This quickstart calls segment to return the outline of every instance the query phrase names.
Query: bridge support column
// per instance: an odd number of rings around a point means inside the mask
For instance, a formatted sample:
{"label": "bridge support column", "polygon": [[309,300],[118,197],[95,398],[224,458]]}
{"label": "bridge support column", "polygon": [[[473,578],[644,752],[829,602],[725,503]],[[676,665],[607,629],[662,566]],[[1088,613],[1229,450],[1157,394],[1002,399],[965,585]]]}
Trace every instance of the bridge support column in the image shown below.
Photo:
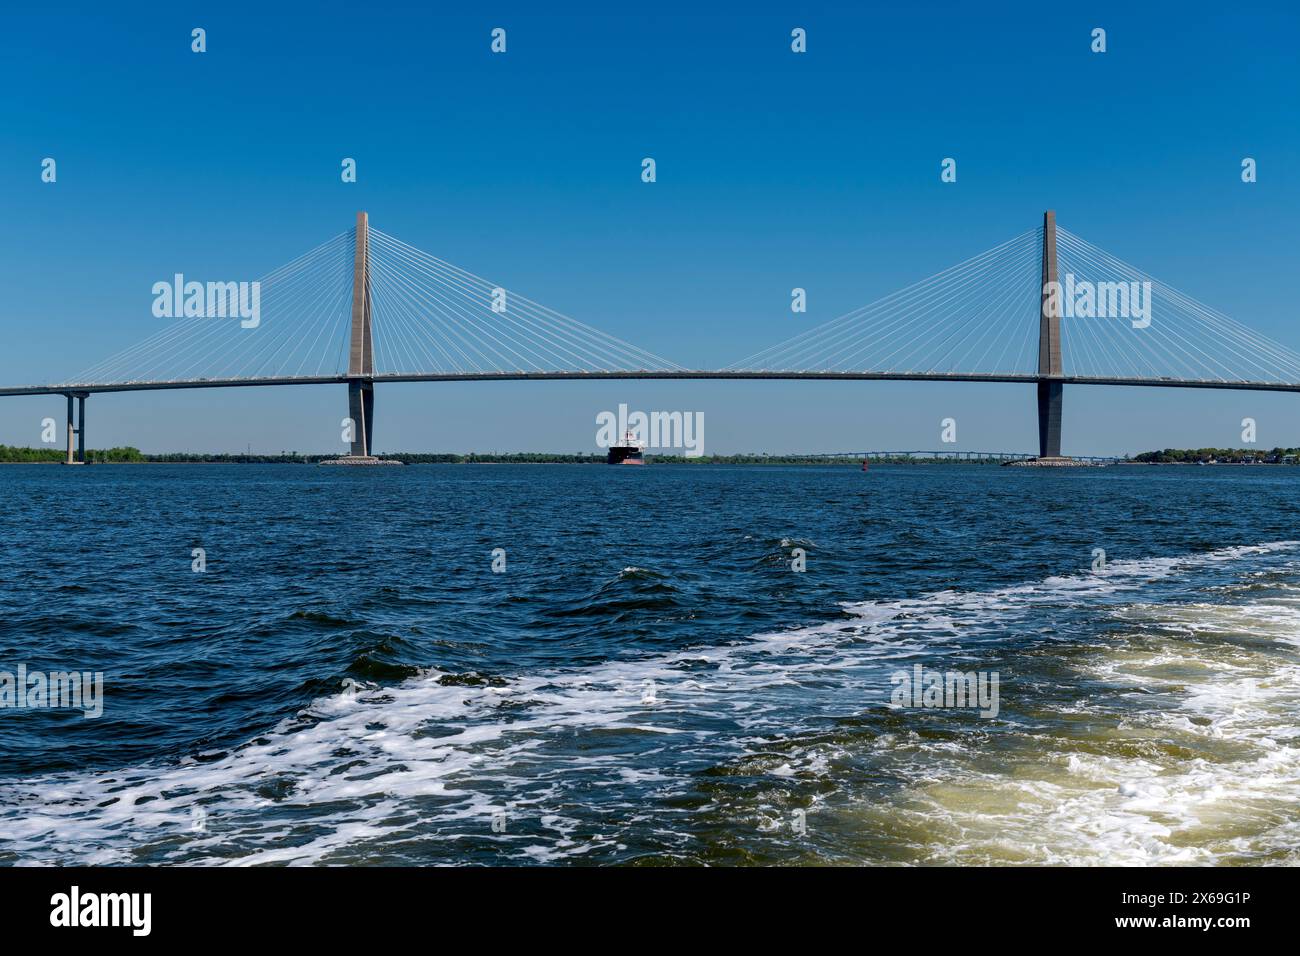
{"label": "bridge support column", "polygon": [[1063,386],[1060,382],[1039,382],[1037,386],[1039,435],[1039,458],[1061,458],[1061,425]]}
{"label": "bridge support column", "polygon": [[358,457],[370,456],[373,443],[374,390],[372,382],[360,380],[349,380],[348,385],[349,417],[354,422],[350,455]]}
{"label": "bridge support column", "polygon": [[[1060,299],[1058,272],[1055,213],[1049,209],[1044,215],[1039,353],[1037,393],[1040,458],[1061,458],[1061,420],[1063,400],[1063,384],[1058,380],[1062,373],[1062,358],[1059,303]],[[1058,293],[1054,296],[1048,291],[1054,286]]]}
{"label": "bridge support column", "polygon": [[75,462],[74,453],[74,438],[76,431],[74,420],[74,396],[71,394],[67,394],[66,437],[66,455],[65,464],[71,465]]}
{"label": "bridge support column", "polygon": [[358,212],[356,222],[353,287],[348,375],[349,416],[354,424],[349,458],[364,458],[372,457],[374,412],[373,353],[372,307],[369,271],[368,215],[364,212]]}
{"label": "bridge support column", "polygon": [[85,455],[85,404],[87,396],[85,393],[77,394],[78,403],[77,452],[77,462],[84,464],[86,460]]}

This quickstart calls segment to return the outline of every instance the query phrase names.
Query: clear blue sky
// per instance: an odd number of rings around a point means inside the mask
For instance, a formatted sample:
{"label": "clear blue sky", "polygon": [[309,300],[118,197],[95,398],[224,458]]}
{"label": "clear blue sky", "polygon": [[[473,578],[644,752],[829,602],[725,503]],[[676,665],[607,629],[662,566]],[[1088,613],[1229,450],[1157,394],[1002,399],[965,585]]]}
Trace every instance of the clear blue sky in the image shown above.
{"label": "clear blue sky", "polygon": [[[0,383],[58,381],[157,330],[149,287],[176,272],[254,278],[350,226],[359,208],[383,231],[691,368],[725,365],[1034,227],[1050,206],[1063,226],[1289,346],[1300,348],[1292,281],[1300,240],[1300,12],[1283,2],[1195,10],[1187,4],[737,4],[660,3],[623,15],[584,5],[497,4],[480,14],[442,4],[259,4],[53,5],[6,12],[0,34],[0,187],[5,218]],[[377,450],[594,450],[596,412],[618,406],[705,412],[707,452],[938,448],[941,418],[958,418],[958,449],[1035,449],[1033,390],[1022,385],[729,383],[545,383],[381,386],[377,396]],[[341,386],[96,396],[88,402],[90,445],[133,444],[145,450],[335,451],[346,398]],[[1241,417],[1257,418],[1261,445],[1300,445],[1300,396],[1067,387],[1064,441],[1066,453],[1123,453],[1170,445],[1239,444]],[[37,444],[41,417],[62,418],[61,398],[0,399],[0,443]],[[791,287],[808,289],[808,315],[789,312]],[[510,52],[493,57],[488,32],[506,27]],[[1259,183],[1240,182],[1241,157],[1258,159]],[[789,52],[792,27],[808,29],[808,54]],[[657,158],[658,183],[640,182],[641,157]],[[58,159],[58,183],[40,183],[40,160]],[[359,182],[340,182],[342,157],[358,159]],[[208,53],[190,53],[190,29],[207,29]],[[940,183],[939,162],[957,158],[958,183]],[[1108,53],[1090,53],[1090,30],[1108,30]]]}

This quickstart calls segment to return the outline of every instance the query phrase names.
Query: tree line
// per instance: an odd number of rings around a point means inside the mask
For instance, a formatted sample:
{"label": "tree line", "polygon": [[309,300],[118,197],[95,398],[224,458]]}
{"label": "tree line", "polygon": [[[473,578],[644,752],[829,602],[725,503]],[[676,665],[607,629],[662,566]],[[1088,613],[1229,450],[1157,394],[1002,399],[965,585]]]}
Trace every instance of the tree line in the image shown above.
{"label": "tree line", "polygon": [[1276,447],[1270,450],[1219,448],[1179,449],[1167,449],[1142,453],[1134,457],[1135,461],[1147,463],[1248,463],[1293,464],[1300,463],[1300,449]]}
{"label": "tree line", "polygon": [[[222,463],[315,464],[327,459],[338,458],[338,454],[301,454],[295,451],[276,454],[174,452],[148,455],[131,446],[86,451],[87,461],[115,463]],[[1130,461],[1153,464],[1243,463],[1300,464],[1300,448],[1276,448],[1270,450],[1221,448],[1167,449],[1144,452],[1132,457]],[[381,457],[412,464],[603,464],[606,459],[604,453],[393,453]],[[858,458],[828,458],[806,455],[774,455],[752,453],[746,454],[701,456],[690,458],[680,455],[646,455],[646,462],[677,465],[858,465]],[[55,447],[30,448],[0,444],[0,463],[60,462],[66,459],[66,449]],[[1001,464],[1002,458],[971,459],[889,456],[870,458],[871,464]]]}

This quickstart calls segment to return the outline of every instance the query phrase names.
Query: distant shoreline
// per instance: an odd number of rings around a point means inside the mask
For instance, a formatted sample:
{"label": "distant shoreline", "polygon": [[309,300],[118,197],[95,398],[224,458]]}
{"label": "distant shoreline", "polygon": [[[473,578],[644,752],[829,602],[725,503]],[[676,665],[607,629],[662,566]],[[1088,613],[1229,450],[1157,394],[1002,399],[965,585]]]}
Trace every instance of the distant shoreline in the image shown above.
{"label": "distant shoreline", "polygon": [[[278,454],[189,453],[181,450],[162,454],[148,454],[127,445],[110,449],[86,449],[86,461],[93,464],[315,464],[337,458],[338,454],[300,454],[294,451]],[[431,451],[397,451],[379,457],[409,464],[606,464],[605,451],[501,451],[458,453],[435,453]],[[1184,464],[1214,466],[1226,464],[1300,464],[1300,449],[1215,449],[1208,447],[1201,449],[1163,449],[1115,459],[1113,464]],[[861,467],[862,453],[828,456],[832,454],[779,455],[749,453],[732,455],[702,455],[698,459],[681,456],[646,454],[646,464],[669,464],[683,468],[700,464],[801,464],[813,466]],[[866,459],[872,464],[1001,464],[1025,459],[1026,455],[954,450],[949,453],[879,453]],[[63,464],[67,453],[60,447],[22,447],[0,444],[0,464]]]}
{"label": "distant shoreline", "polygon": [[[605,455],[594,456],[586,460],[576,460],[568,455],[550,458],[543,456],[433,456],[399,453],[377,457],[412,464],[503,465],[606,465]],[[87,464],[130,465],[297,464],[315,466],[325,460],[336,459],[338,455],[284,456],[251,456],[166,458],[150,456],[139,459],[91,459],[88,452]],[[674,456],[647,456],[644,464],[688,466],[693,465],[796,466],[844,466],[861,467],[861,458],[792,458],[736,456],[713,456],[687,460]],[[907,464],[946,465],[999,465],[1011,459],[992,458],[987,459],[915,458],[870,458],[870,465]],[[0,465],[61,465],[66,462],[61,458],[24,461],[0,460]]]}
{"label": "distant shoreline", "polygon": [[[147,455],[131,447],[87,451],[87,464],[290,464],[315,465],[337,455],[288,453],[277,455],[168,453]],[[1264,452],[1222,449],[1180,450],[1167,449],[1115,461],[1115,465],[1168,465],[1199,466],[1300,465],[1300,453],[1286,448]],[[604,453],[395,453],[379,457],[410,464],[548,464],[605,465]],[[861,467],[862,458],[849,456],[738,454],[688,458],[678,455],[646,455],[647,464],[687,467],[695,465],[788,466],[816,466]],[[869,457],[869,465],[977,465],[998,466],[1017,459],[1006,457],[965,458],[954,452],[952,457],[909,455]],[[65,455],[63,449],[0,447],[0,464],[63,464]]]}

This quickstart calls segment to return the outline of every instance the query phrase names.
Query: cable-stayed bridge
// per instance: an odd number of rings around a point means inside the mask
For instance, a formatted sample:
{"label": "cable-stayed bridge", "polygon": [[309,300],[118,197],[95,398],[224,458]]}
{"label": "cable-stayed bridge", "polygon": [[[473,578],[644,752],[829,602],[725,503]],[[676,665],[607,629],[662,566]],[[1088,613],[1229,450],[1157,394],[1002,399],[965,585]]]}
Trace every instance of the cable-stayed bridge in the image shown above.
{"label": "cable-stayed bridge", "polygon": [[67,461],[85,461],[85,401],[93,393],[193,388],[336,384],[347,385],[353,456],[365,459],[373,449],[375,385],[382,382],[548,379],[730,379],[907,380],[1020,383],[1036,387],[1040,458],[1061,457],[1061,412],[1065,384],[1300,391],[1300,354],[1171,287],[1062,228],[1049,210],[1042,224],[961,263],[722,369],[685,368],[542,305],[372,228],[364,211],[351,228],[258,280],[253,317],[241,322],[234,309],[248,303],[219,289],[175,290],[181,314],[153,335],[64,382],[0,388],[0,395],[64,395],[67,399]]}

